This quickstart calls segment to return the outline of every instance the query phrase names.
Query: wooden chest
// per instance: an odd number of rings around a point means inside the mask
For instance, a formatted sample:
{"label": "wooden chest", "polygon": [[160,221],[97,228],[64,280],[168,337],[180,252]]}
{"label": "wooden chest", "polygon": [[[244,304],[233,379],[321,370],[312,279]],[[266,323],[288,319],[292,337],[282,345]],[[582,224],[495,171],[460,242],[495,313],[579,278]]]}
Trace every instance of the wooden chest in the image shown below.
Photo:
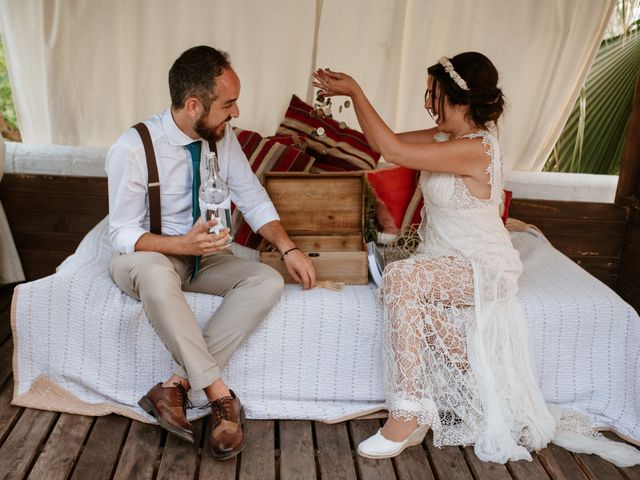
{"label": "wooden chest", "polygon": [[[327,280],[341,282],[348,284],[368,284],[367,251],[363,239],[364,201],[364,179],[362,173],[327,173],[319,174],[297,173],[267,173],[264,185],[280,216],[283,225],[289,235],[298,247],[310,257],[315,267],[317,280]],[[263,240],[260,249],[261,261],[271,266],[280,272],[287,283],[294,283],[286,268],[279,252]]]}

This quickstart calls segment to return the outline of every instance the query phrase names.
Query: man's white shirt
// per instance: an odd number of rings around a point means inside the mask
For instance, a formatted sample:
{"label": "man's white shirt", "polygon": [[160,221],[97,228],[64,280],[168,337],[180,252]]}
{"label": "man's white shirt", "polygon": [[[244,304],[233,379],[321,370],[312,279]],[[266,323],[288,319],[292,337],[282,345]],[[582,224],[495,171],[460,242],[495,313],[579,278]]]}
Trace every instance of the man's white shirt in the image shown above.
{"label": "man's white shirt", "polygon": [[[130,253],[134,251],[135,244],[142,234],[149,232],[150,222],[148,203],[148,172],[143,144],[137,131],[130,127],[107,152],[105,167],[108,177],[109,201],[109,234],[113,249],[121,253]],[[180,130],[173,119],[169,108],[164,113],[156,115],[144,122],[149,130],[155,153],[160,184],[162,235],[185,235],[192,227],[192,158],[186,146],[195,141]],[[228,183],[232,200],[255,232],[266,223],[280,219],[264,188],[252,171],[231,126],[227,123],[224,137],[216,143],[221,176]],[[208,142],[202,141],[202,160],[209,150]],[[205,178],[205,162],[201,160],[200,165],[201,179]]]}

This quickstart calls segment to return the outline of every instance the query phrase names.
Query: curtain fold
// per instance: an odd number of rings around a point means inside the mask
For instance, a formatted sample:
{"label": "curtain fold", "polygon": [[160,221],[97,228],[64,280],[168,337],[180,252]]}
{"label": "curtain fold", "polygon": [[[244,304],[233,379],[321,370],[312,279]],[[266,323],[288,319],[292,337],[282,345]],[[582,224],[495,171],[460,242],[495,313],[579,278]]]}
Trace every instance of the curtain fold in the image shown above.
{"label": "curtain fold", "polygon": [[[616,0],[395,0],[283,0],[276,2],[201,0],[174,2],[167,0],[113,1],[83,0],[33,0],[29,2],[0,1],[0,21],[20,127],[25,142],[108,146],[126,127],[165,108],[169,102],[167,74],[172,61],[185,49],[203,42],[228,51],[242,81],[238,126],[273,135],[292,93],[311,101],[310,76],[314,68],[326,66],[347,72],[359,80],[385,120],[397,131],[433,126],[423,107],[426,68],[442,57],[473,49],[487,55],[497,66],[509,107],[500,126],[507,168],[540,171],[564,124],[594,57]],[[334,116],[356,128],[357,124],[352,108],[337,109],[344,101],[335,100]]]}
{"label": "curtain fold", "polygon": [[[5,213],[0,201],[0,285],[4,285],[24,281],[25,277]],[[4,139],[0,136],[0,182],[4,172],[6,148]]]}

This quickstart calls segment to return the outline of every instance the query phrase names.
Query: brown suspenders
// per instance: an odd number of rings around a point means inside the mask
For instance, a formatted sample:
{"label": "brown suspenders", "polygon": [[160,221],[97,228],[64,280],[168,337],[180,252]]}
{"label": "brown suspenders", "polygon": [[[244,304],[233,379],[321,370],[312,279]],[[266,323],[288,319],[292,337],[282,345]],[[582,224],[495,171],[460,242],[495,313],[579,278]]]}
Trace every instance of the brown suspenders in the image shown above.
{"label": "brown suspenders", "polygon": [[[150,224],[150,233],[161,235],[161,213],[160,190],[160,185],[155,154],[148,127],[142,122],[132,126],[140,135],[144,147],[148,172],[148,188],[149,202]],[[217,153],[217,147],[215,142],[209,141],[209,151]]]}
{"label": "brown suspenders", "polygon": [[144,147],[148,172],[148,189],[150,217],[150,233],[161,235],[161,215],[160,192],[160,186],[156,160],[152,142],[148,128],[144,123],[141,122],[133,126],[138,132],[141,138]]}

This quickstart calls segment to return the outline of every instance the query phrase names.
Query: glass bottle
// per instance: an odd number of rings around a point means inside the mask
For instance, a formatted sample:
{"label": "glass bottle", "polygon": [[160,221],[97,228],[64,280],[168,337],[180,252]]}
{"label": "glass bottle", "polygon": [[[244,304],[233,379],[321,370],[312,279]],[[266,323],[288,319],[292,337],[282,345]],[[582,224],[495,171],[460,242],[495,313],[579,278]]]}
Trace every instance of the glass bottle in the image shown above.
{"label": "glass bottle", "polygon": [[[206,167],[206,176],[199,189],[199,203],[202,221],[204,223],[214,218],[217,220],[217,224],[210,228],[209,233],[213,233],[218,234],[222,228],[228,228],[231,232],[231,203],[229,190],[228,186],[220,175],[217,156],[215,152],[210,152],[205,155]],[[231,235],[228,240],[231,242]]]}

